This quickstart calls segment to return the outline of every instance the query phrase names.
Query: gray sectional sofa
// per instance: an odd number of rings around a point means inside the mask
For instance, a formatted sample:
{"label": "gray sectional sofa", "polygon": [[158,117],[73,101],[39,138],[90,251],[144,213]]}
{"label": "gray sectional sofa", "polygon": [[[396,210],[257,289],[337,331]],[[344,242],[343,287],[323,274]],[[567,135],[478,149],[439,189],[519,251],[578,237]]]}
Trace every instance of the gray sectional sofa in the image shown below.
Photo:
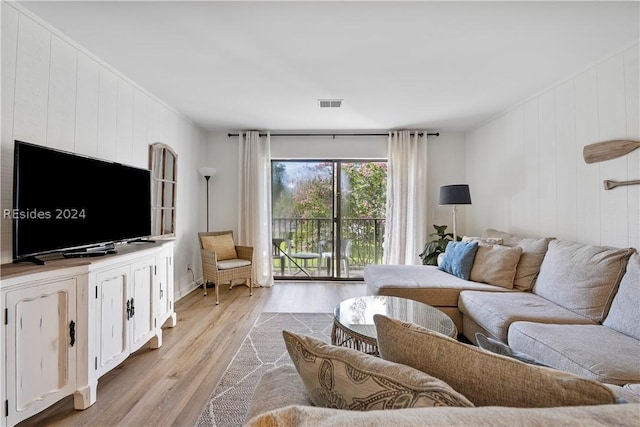
{"label": "gray sectional sofa", "polygon": [[458,278],[431,266],[410,266],[374,265],[366,267],[364,275],[368,294],[398,296],[414,299],[435,306],[451,316],[460,332],[474,343],[477,332],[509,345],[512,349],[530,356],[548,366],[601,382],[638,389],[634,384],[640,383],[640,269],[640,255],[632,248],[623,249],[591,245],[548,238],[532,239],[490,229],[483,234],[483,238],[502,239],[502,245],[523,248],[522,254],[517,266],[512,289]]}
{"label": "gray sectional sofa", "polygon": [[[363,411],[349,410],[338,404],[345,393],[352,393],[376,375],[384,377],[380,384],[396,384],[397,374],[385,378],[383,372],[371,369],[376,364],[366,358],[376,358],[350,349],[322,344],[312,348],[302,344],[292,345],[294,365],[283,365],[266,372],[256,387],[246,419],[246,427],[395,425],[418,426],[518,425],[525,426],[556,425],[599,425],[640,426],[640,256],[636,250],[595,246],[547,238],[538,239],[524,238],[495,230],[486,230],[484,238],[493,240],[476,253],[469,280],[464,280],[431,266],[371,265],[364,270],[368,294],[407,297],[435,306],[452,317],[459,331],[475,343],[477,332],[506,344],[517,353],[525,353],[548,367],[529,364],[463,343],[417,326],[382,316],[375,318],[381,357],[395,373],[399,366],[409,367],[442,381],[467,398],[476,407],[455,407],[443,403],[430,407],[392,406]],[[505,247],[519,248],[519,257],[508,266],[499,259]],[[313,364],[318,371],[300,371],[301,362]],[[596,392],[607,397],[591,402],[583,399]],[[319,395],[330,403],[315,402]],[[566,400],[573,395],[577,396],[577,401]],[[361,398],[357,402],[368,402],[370,398]],[[365,376],[360,369],[369,367]],[[345,363],[349,369],[337,369]],[[499,240],[500,248],[492,247]]]}

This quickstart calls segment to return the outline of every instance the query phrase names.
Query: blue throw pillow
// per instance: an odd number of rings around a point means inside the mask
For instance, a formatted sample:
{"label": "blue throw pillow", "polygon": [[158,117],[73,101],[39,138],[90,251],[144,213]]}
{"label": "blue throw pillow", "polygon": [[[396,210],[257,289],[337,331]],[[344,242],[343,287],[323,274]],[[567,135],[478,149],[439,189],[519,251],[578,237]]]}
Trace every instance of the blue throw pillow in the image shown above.
{"label": "blue throw pillow", "polygon": [[452,242],[447,245],[443,259],[438,268],[441,270],[465,280],[469,280],[470,274],[478,247],[478,241]]}

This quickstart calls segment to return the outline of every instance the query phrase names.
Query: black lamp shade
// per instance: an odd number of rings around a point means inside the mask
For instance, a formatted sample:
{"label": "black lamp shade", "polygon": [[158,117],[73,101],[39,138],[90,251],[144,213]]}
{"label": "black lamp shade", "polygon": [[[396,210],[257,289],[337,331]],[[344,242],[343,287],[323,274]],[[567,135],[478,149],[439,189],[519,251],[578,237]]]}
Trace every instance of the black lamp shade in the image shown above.
{"label": "black lamp shade", "polygon": [[439,205],[458,205],[471,204],[471,199],[470,195],[469,186],[465,184],[460,185],[446,185],[440,187]]}

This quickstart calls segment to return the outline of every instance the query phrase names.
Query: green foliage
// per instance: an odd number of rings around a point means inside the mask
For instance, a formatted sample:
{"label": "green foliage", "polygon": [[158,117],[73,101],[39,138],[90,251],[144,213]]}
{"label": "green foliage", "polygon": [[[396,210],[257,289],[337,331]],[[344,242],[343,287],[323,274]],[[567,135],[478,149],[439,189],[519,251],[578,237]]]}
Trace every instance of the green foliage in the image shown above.
{"label": "green foliage", "polygon": [[449,242],[453,240],[453,233],[446,233],[447,225],[433,225],[437,232],[429,234],[429,237],[437,237],[439,238],[430,240],[425,246],[423,252],[419,254],[420,258],[422,259],[423,265],[437,265],[437,259],[440,253],[444,253]]}
{"label": "green foliage", "polygon": [[342,179],[343,193],[343,208],[345,212],[345,216],[352,218],[384,218],[386,209],[387,164],[384,162],[366,162],[362,163],[343,163],[342,167],[343,175]]}
{"label": "green foliage", "polygon": [[325,175],[318,175],[306,181],[302,181],[298,183],[293,194],[293,217],[298,218],[332,218],[332,207],[333,195],[331,178]]}

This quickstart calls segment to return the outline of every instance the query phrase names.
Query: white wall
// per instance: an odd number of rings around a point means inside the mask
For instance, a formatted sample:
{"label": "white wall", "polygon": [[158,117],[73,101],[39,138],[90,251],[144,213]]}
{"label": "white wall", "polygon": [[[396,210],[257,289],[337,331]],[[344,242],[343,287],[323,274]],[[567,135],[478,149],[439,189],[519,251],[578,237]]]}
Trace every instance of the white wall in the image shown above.
{"label": "white wall", "polygon": [[467,225],[473,234],[490,227],[532,236],[550,236],[587,243],[640,248],[640,186],[629,186],[606,191],[602,181],[608,179],[620,181],[640,179],[640,150],[610,161],[588,164],[584,162],[582,152],[584,145],[612,139],[640,139],[639,79],[640,75],[638,60],[639,45],[635,44],[605,59],[599,63],[513,108],[467,134],[467,174],[473,189],[473,205],[468,209]]}
{"label": "white wall", "polygon": [[[196,188],[198,176],[195,172],[205,147],[203,131],[111,67],[20,6],[2,1],[2,57],[1,202],[2,209],[11,208],[12,202],[13,143],[15,139],[141,167],[148,167],[148,145],[155,142],[162,142],[170,145],[178,153],[177,228],[175,259],[175,280],[176,298],[186,293],[192,286],[191,275],[186,273],[186,264],[196,265],[200,258],[196,234],[199,223],[204,216],[200,211],[201,198],[190,190]],[[12,228],[10,219],[2,219],[1,263],[11,262],[12,257]],[[113,220],[126,221],[125,217]]]}
{"label": "white wall", "polygon": [[[238,137],[227,137],[228,132],[211,132],[208,138],[208,166],[216,167],[218,171],[210,183],[210,230],[232,229],[237,232],[238,218],[237,214],[238,192]],[[273,159],[353,159],[378,160],[387,158],[387,137],[347,137],[316,136],[312,137],[271,137],[271,154]],[[428,164],[429,182],[425,184],[425,189],[428,193],[430,224],[448,224],[451,230],[452,218],[450,207],[438,207],[439,185],[465,183],[465,141],[463,133],[440,133],[439,137],[428,137]],[[465,207],[460,207],[458,220],[459,234],[465,231]],[[202,178],[201,190],[204,194],[204,179]],[[214,199],[225,201],[218,204]],[[430,226],[428,232],[433,230]]]}

